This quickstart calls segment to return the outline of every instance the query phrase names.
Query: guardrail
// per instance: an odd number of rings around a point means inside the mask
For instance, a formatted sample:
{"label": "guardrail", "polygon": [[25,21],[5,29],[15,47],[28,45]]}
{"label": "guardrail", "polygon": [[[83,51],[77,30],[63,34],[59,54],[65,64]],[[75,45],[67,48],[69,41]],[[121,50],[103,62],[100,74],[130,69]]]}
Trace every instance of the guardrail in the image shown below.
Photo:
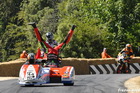
{"label": "guardrail", "polygon": [[[76,58],[63,58],[62,61],[61,66],[73,66],[75,68],[76,74],[77,75],[94,74],[107,74],[114,73],[115,69],[115,65],[117,62],[116,63],[116,58],[101,59],[101,58],[94,59],[90,59]],[[25,63],[26,59],[17,59],[17,60],[6,62],[0,63],[0,76],[11,76],[18,77],[19,73],[19,71],[22,65]],[[134,57],[131,61],[132,64],[134,64],[131,68],[136,70],[137,73],[139,73],[140,69],[139,70],[140,66],[140,57]],[[137,64],[139,65],[136,65]]]}

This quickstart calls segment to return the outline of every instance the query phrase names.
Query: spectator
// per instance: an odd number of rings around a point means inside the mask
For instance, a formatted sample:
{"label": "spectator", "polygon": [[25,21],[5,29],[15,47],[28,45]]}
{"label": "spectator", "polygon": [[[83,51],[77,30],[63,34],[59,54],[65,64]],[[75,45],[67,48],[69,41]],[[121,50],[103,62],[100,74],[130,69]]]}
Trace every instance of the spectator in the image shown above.
{"label": "spectator", "polygon": [[107,54],[107,52],[106,48],[104,48],[102,54],[101,52],[101,57],[104,58],[111,58],[111,56]]}
{"label": "spectator", "polygon": [[20,58],[27,58],[28,55],[25,49],[20,55]]}

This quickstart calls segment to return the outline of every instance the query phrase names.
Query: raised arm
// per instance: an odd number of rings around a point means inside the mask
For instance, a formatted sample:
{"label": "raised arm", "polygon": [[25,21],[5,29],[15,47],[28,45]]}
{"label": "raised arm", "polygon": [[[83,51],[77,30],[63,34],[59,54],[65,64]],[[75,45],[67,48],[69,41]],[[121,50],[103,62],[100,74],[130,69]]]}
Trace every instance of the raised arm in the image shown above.
{"label": "raised arm", "polygon": [[47,47],[45,48],[49,48],[55,51],[57,51],[50,46],[50,45],[45,42],[41,36],[41,35],[35,23],[36,22],[32,22],[30,23],[29,24],[30,26],[31,24],[34,29],[35,34],[37,39],[40,43],[42,43]]}
{"label": "raised arm", "polygon": [[74,25],[73,25],[69,32],[68,33],[68,34],[62,43],[55,47],[55,49],[59,49],[70,42],[70,38],[71,39],[74,32],[74,30],[76,26]]}
{"label": "raised arm", "polygon": [[63,43],[68,44],[69,43],[72,36],[75,28],[77,26],[73,25],[69,32],[68,33],[68,34],[65,39]]}

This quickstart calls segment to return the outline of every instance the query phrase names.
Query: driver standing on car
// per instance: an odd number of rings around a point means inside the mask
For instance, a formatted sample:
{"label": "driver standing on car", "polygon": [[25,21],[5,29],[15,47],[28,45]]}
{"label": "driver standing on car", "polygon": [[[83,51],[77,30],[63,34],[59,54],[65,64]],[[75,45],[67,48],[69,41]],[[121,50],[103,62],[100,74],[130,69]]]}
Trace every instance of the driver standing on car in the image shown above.
{"label": "driver standing on car", "polygon": [[[49,32],[46,33],[46,39],[47,37],[46,42],[47,43],[52,47],[54,48],[54,47],[58,45],[57,41],[53,39],[53,33]],[[43,57],[47,54],[45,54],[46,52],[46,48],[42,48],[44,49],[41,49],[41,57]]]}
{"label": "driver standing on car", "polygon": [[28,24],[31,25],[32,25],[34,29],[35,34],[37,39],[40,43],[43,48],[47,48],[48,50],[47,56],[47,60],[55,59],[54,60],[56,64],[57,62],[57,65],[59,65],[58,61],[59,63],[59,56],[60,50],[66,46],[70,41],[71,37],[72,38],[74,31],[74,30],[76,26],[74,24],[72,27],[69,31],[63,42],[58,45],[54,47],[53,47],[47,43],[45,43],[47,42],[42,39],[44,38],[42,38],[40,33],[35,23],[33,22]]}

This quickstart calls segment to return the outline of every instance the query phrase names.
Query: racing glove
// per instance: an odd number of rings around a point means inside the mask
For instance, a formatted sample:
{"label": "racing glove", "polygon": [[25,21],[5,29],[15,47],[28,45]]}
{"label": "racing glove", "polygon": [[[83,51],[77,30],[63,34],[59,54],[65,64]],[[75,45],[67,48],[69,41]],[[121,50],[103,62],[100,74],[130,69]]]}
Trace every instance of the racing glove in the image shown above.
{"label": "racing glove", "polygon": [[71,29],[72,30],[74,30],[76,26],[74,24]]}
{"label": "racing glove", "polygon": [[33,28],[37,28],[35,22],[31,22],[28,24],[33,26]]}

